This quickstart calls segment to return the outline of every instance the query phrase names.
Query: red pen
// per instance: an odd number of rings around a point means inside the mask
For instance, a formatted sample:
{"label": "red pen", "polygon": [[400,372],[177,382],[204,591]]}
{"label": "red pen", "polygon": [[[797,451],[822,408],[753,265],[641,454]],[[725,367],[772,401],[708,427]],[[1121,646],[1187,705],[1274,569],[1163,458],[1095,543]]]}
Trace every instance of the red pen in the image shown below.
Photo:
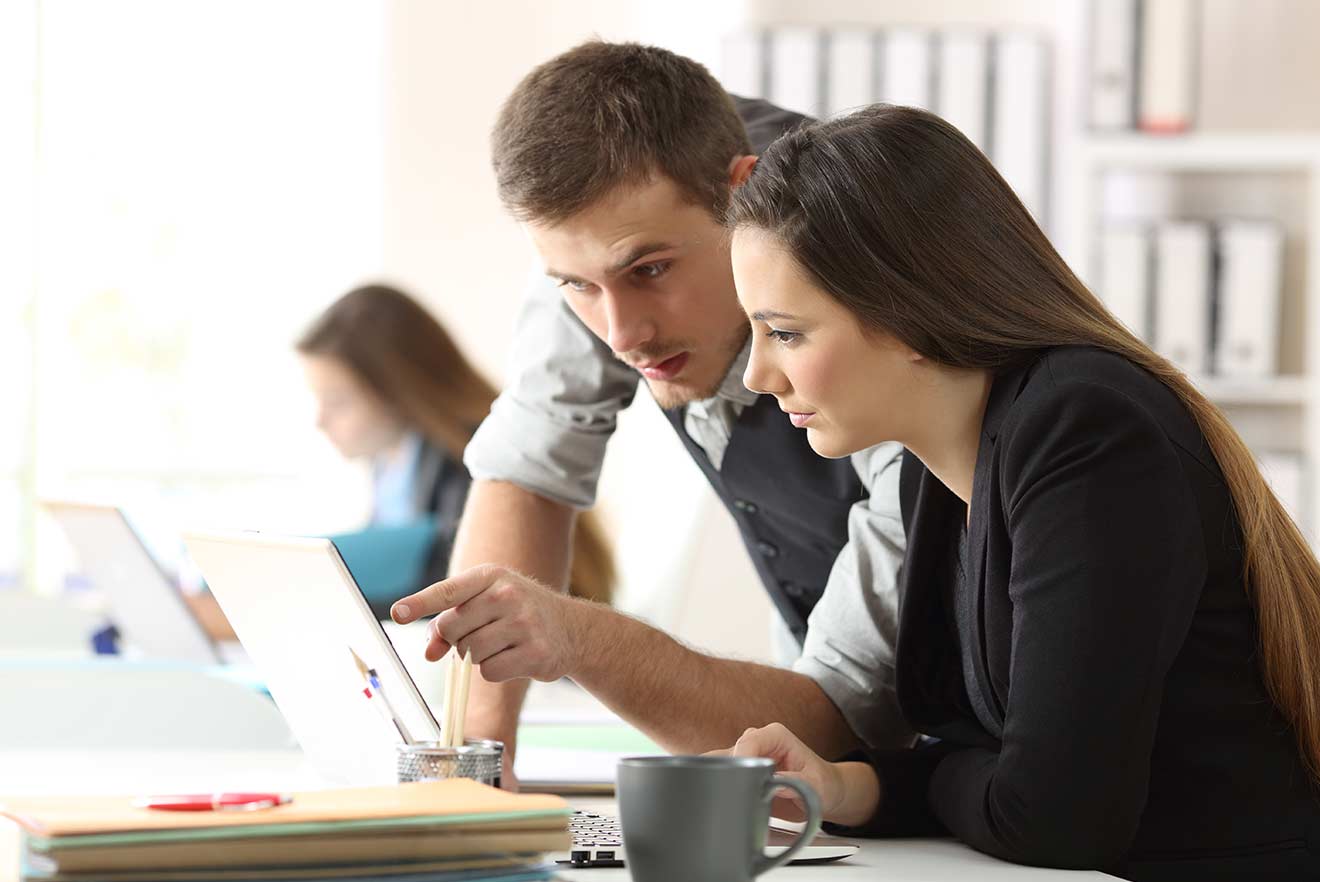
{"label": "red pen", "polygon": [[291,798],[288,794],[253,792],[238,792],[234,793],[191,794],[171,795],[144,797],[134,801],[134,807],[147,809],[171,811],[249,811],[270,808],[290,802]]}

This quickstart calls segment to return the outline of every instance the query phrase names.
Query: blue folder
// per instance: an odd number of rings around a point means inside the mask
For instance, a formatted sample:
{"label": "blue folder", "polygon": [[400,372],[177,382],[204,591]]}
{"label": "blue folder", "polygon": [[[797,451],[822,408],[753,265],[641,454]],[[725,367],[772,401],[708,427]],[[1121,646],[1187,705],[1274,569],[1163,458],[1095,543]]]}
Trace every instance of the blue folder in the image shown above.
{"label": "blue folder", "polygon": [[395,601],[424,587],[428,582],[426,568],[434,548],[437,535],[436,519],[431,515],[405,525],[382,527],[369,527],[360,531],[329,536],[367,600],[376,609],[386,609]]}

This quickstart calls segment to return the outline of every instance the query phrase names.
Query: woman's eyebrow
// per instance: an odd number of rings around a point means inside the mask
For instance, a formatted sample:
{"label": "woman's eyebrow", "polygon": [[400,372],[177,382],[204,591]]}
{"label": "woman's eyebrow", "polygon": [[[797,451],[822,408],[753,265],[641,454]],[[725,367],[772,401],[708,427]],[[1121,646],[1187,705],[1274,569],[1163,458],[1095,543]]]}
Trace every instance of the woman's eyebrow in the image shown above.
{"label": "woman's eyebrow", "polygon": [[751,319],[757,321],[767,321],[772,319],[795,320],[799,318],[793,315],[772,310],[759,310],[749,314]]}

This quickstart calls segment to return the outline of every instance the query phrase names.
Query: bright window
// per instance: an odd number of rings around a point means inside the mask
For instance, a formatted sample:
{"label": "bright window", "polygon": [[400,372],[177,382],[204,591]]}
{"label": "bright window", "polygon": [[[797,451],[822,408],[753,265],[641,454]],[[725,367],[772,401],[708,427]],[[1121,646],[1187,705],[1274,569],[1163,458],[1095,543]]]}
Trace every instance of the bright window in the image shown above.
{"label": "bright window", "polygon": [[[349,526],[362,514],[363,498],[342,492],[344,467],[311,427],[311,409],[290,345],[302,327],[333,298],[380,269],[382,192],[382,6],[373,3],[131,0],[112,3],[41,0],[36,107],[35,389],[32,470],[37,495],[115,502],[136,512],[167,557],[176,551],[179,524],[226,524],[308,532]],[[40,588],[62,578],[61,541],[54,527],[38,522],[33,549]]]}

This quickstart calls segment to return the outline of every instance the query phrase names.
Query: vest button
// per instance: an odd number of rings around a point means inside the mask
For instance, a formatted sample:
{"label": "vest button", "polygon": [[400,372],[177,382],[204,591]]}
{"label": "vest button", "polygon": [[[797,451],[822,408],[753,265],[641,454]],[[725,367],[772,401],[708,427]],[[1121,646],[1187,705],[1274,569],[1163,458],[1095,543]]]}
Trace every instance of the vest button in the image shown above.
{"label": "vest button", "polygon": [[752,502],[740,499],[734,499],[733,504],[734,508],[747,514],[755,514],[758,510],[758,506]]}
{"label": "vest button", "polygon": [[790,598],[798,599],[805,595],[806,591],[804,587],[794,582],[788,581],[784,581],[779,584],[781,588]]}
{"label": "vest button", "polygon": [[779,549],[774,545],[768,542],[762,541],[757,543],[757,549],[763,557],[773,559],[779,555]]}

